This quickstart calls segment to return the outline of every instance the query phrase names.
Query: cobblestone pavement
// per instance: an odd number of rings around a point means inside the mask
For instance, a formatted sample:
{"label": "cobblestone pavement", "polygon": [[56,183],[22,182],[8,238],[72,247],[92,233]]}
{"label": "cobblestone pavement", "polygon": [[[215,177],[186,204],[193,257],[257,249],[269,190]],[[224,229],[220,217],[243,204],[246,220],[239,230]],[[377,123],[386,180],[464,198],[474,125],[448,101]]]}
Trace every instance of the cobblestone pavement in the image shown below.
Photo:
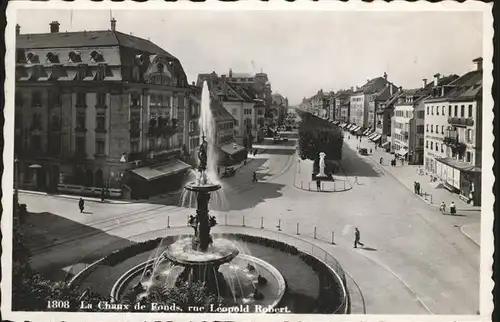
{"label": "cobblestone pavement", "polygon": [[[244,190],[228,189],[225,193],[230,210],[212,210],[222,227],[228,220],[228,225],[242,225],[259,227],[262,221],[267,229],[275,229],[278,223],[284,233],[295,234],[299,225],[300,238],[315,238],[327,244],[334,233],[335,245],[324,245],[324,249],[329,251],[355,280],[364,299],[367,313],[386,313],[415,314],[431,312],[435,314],[475,314],[479,308],[479,248],[458,229],[466,224],[479,222],[480,218],[476,212],[468,212],[462,216],[444,216],[409,190],[404,188],[398,180],[365,157],[361,157],[346,144],[343,151],[342,167],[348,180],[358,179],[352,190],[341,193],[310,193],[294,188],[296,158],[286,153],[284,149],[268,152],[270,160],[276,158],[276,174],[256,183],[248,183],[254,170],[244,167],[226,186],[247,185]],[[46,239],[62,234],[56,244],[46,249],[32,260],[36,267],[54,270],[83,260],[89,262],[103,254],[133,242],[134,236],[164,228],[164,234],[168,234],[167,226],[185,226],[187,216],[194,210],[172,206],[146,204],[124,206],[101,204],[88,206],[94,214],[83,215],[72,212],[76,204],[40,197],[21,195],[21,201],[40,211],[38,227],[48,222],[43,212],[53,212],[51,227],[59,227],[44,234]],[[352,248],[354,227],[359,227],[364,248]],[[266,161],[257,168],[260,174],[268,170],[262,167]],[[93,221],[92,215],[106,221]],[[247,169],[248,178],[242,170]]]}

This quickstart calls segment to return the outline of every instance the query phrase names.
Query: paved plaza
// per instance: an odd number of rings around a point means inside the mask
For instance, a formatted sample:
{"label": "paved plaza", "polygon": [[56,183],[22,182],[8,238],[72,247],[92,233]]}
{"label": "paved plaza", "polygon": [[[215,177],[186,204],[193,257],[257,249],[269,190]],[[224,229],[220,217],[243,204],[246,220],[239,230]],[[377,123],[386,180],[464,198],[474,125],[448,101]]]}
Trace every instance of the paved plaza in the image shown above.
{"label": "paved plaza", "polygon": [[[379,155],[358,156],[353,142],[346,141],[343,148],[342,171],[338,179],[349,183],[353,189],[329,193],[318,193],[297,188],[297,174],[309,172],[304,162],[298,163],[293,139],[286,143],[274,144],[270,141],[256,147],[261,151],[238,170],[234,176],[223,180],[225,206],[212,211],[219,223],[214,232],[241,232],[288,241],[305,240],[307,245],[316,245],[336,258],[348,276],[348,286],[351,293],[353,313],[384,314],[475,314],[479,309],[479,246],[470,239],[481,218],[479,208],[460,212],[460,216],[442,215],[436,207],[413,193],[403,181],[403,173],[394,173],[375,162]],[[107,252],[134,242],[168,234],[191,233],[186,227],[186,217],[193,213],[193,209],[180,207],[174,197],[133,203],[104,203],[87,200],[86,213],[80,214],[75,199],[25,193],[21,193],[20,201],[27,204],[30,212],[30,246],[34,251],[33,266],[49,275],[79,262],[89,264]],[[359,228],[365,247],[353,248],[355,226]],[[258,182],[252,182],[252,173],[257,172]],[[444,197],[433,191],[438,200]],[[458,210],[464,208],[456,201]]]}

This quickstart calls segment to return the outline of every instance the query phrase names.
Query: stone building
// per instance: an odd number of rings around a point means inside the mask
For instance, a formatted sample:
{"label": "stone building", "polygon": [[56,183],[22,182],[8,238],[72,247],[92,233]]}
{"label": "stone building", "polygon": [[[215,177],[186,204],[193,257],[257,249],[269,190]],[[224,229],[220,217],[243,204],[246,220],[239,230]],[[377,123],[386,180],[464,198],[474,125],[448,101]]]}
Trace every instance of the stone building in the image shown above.
{"label": "stone building", "polygon": [[21,34],[17,25],[16,50],[16,76],[15,111],[16,115],[15,152],[17,158],[20,186],[29,189],[79,193],[85,195],[96,195],[104,188],[108,188],[112,195],[134,195],[133,190],[147,191],[144,195],[154,194],[157,188],[166,189],[176,184],[174,178],[190,167],[178,159],[182,153],[182,147],[188,136],[185,98],[190,91],[184,70],[179,60],[152,42],[116,31],[116,19],[111,19],[111,30],[71,32],[59,32],[59,22],[50,23],[50,33],[34,34]]}
{"label": "stone building", "polygon": [[[463,199],[476,205],[480,205],[481,197],[482,130],[482,58],[478,58],[473,61],[475,65],[475,69],[465,74],[446,85],[434,86],[431,94],[425,101],[425,141],[424,164],[427,171],[439,178],[447,189],[460,195]],[[440,75],[436,73],[435,77],[438,81]]]}

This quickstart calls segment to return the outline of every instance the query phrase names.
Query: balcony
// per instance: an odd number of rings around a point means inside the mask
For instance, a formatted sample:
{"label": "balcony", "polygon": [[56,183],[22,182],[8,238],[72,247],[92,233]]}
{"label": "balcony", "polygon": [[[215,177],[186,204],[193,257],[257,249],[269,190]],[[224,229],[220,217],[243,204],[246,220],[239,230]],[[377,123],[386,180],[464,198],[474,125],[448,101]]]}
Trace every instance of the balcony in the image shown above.
{"label": "balcony", "polygon": [[462,127],[468,126],[472,126],[474,125],[474,121],[473,118],[455,117],[449,117],[448,119],[448,123],[455,126],[464,126]]}

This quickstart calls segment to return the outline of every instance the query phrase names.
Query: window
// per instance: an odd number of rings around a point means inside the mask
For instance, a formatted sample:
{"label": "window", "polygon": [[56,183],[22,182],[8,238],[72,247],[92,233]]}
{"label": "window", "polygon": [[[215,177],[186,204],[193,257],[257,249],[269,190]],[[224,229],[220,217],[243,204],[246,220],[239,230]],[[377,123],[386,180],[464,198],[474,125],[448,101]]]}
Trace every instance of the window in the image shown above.
{"label": "window", "polygon": [[161,107],[165,106],[164,105],[163,99],[164,99],[163,95],[158,95],[157,100],[157,106]]}
{"label": "window", "polygon": [[466,133],[466,141],[468,142],[472,142],[472,130],[470,129],[468,129]]}
{"label": "window", "polygon": [[231,112],[232,115],[236,115],[237,113],[237,109],[233,108]]}
{"label": "window", "polygon": [[427,106],[427,115],[429,115],[430,108],[431,107]]}
{"label": "window", "polygon": [[31,150],[36,151],[41,151],[42,144],[41,137],[40,135],[32,135],[31,137],[30,148]]}
{"label": "window", "polygon": [[441,144],[441,153],[445,152],[444,151],[444,144]]}
{"label": "window", "polygon": [[434,128],[431,124],[430,128],[430,132],[433,133],[433,130]]}
{"label": "window", "polygon": [[96,129],[99,130],[105,130],[106,128],[105,122],[106,122],[106,114],[101,112],[96,114]]}
{"label": "window", "polygon": [[106,94],[104,93],[96,93],[96,105],[102,107],[106,105],[105,102],[106,98]]}
{"label": "window", "polygon": [[426,145],[425,143],[426,148],[429,148],[429,141],[426,141]]}
{"label": "window", "polygon": [[425,111],[419,111],[418,114],[417,113],[419,119],[424,119],[425,117]]}
{"label": "window", "polygon": [[131,106],[140,106],[140,96],[142,96],[138,93],[132,93],[130,94]]}
{"label": "window", "polygon": [[150,97],[150,106],[156,106],[157,98],[158,97],[154,94],[151,94]]}
{"label": "window", "polygon": [[457,117],[458,115],[458,105],[455,105],[454,108],[454,116]]}
{"label": "window", "polygon": [[97,139],[95,143],[96,145],[96,154],[100,155],[104,155],[105,153],[105,141],[102,139]]}
{"label": "window", "polygon": [[419,146],[423,146],[424,144],[424,138],[420,138],[419,141]]}
{"label": "window", "polygon": [[239,126],[239,120],[235,120],[234,122],[235,126]]}
{"label": "window", "polygon": [[439,133],[439,126],[437,125],[436,124],[435,129],[436,133]]}
{"label": "window", "polygon": [[75,142],[75,151],[77,155],[83,155],[86,153],[85,146],[85,138],[83,137],[76,137]]}
{"label": "window", "polygon": [[434,115],[434,108],[432,105],[431,110],[431,115]]}
{"label": "window", "polygon": [[461,117],[465,117],[465,106],[463,105],[461,105]]}
{"label": "window", "polygon": [[430,148],[433,149],[433,142],[431,140],[430,144]]}
{"label": "window", "polygon": [[468,117],[471,118],[473,117],[473,107],[472,105],[468,105]]}
{"label": "window", "polygon": [[422,125],[417,125],[417,133],[421,133],[420,134],[424,133],[424,126]]}
{"label": "window", "polygon": [[448,116],[450,116],[451,118],[452,114],[452,107],[451,104],[448,108]]}
{"label": "window", "polygon": [[86,114],[83,112],[77,112],[76,117],[76,123],[77,129],[85,129],[86,127]]}
{"label": "window", "polygon": [[439,108],[437,105],[436,110],[436,115],[440,115],[439,112]]}
{"label": "window", "polygon": [[445,106],[442,106],[442,115],[445,116]]}
{"label": "window", "polygon": [[131,152],[134,153],[140,152],[139,151],[139,142],[135,141],[131,141],[133,142],[130,142]]}
{"label": "window", "polygon": [[438,145],[440,144],[436,143],[435,148],[436,151],[440,150],[439,149]]}
{"label": "window", "polygon": [[42,96],[40,91],[35,91],[33,92],[32,93],[32,106],[41,106],[42,104]]}
{"label": "window", "polygon": [[441,129],[441,134],[444,134],[444,126],[442,126]]}
{"label": "window", "polygon": [[466,155],[466,162],[472,162],[472,154],[471,152],[467,152]]}
{"label": "window", "polygon": [[76,94],[76,105],[79,106],[86,106],[86,94],[80,92]]}

